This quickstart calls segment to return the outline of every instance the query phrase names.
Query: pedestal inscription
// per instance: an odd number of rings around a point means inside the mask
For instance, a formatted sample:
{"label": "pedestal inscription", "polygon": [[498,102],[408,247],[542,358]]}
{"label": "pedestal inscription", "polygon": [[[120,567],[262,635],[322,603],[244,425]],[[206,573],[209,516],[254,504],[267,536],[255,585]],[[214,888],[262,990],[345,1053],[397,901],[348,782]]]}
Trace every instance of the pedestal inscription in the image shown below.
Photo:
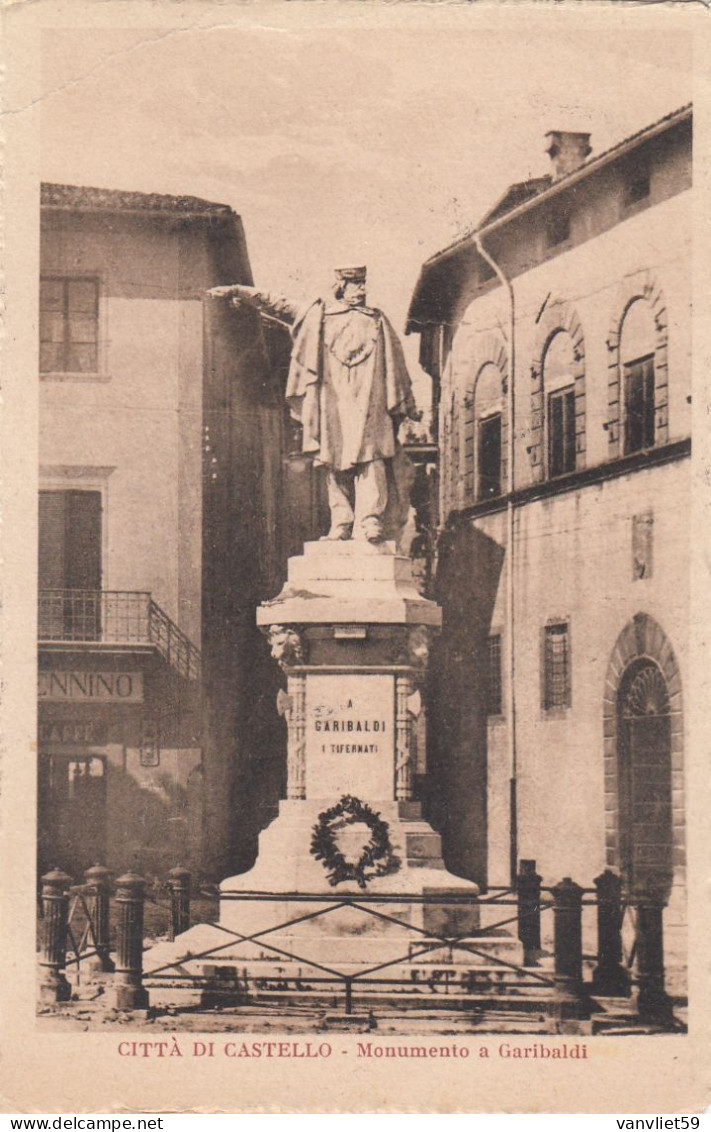
{"label": "pedestal inscription", "polygon": [[363,798],[392,799],[394,795],[395,682],[393,675],[309,674],[306,683],[306,796],[313,799],[338,799],[341,795],[354,793]]}

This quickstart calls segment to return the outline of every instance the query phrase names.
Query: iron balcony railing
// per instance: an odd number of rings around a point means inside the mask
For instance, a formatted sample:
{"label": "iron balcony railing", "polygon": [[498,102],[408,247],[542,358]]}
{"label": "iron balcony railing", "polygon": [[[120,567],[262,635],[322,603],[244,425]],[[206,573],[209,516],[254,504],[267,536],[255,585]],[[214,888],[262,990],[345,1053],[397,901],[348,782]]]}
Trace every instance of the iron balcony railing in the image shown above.
{"label": "iron balcony railing", "polygon": [[200,673],[200,652],[152,598],[150,592],[132,591],[101,591],[74,589],[44,589],[39,591],[38,634],[40,642],[91,642],[125,644],[148,644],[154,646],[170,665],[188,680],[197,680]]}

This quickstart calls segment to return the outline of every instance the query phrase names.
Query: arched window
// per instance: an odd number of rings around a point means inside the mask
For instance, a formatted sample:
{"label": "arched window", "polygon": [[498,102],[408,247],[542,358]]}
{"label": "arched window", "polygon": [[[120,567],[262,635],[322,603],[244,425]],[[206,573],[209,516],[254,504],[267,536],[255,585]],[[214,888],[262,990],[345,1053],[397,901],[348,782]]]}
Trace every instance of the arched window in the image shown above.
{"label": "arched window", "polygon": [[561,329],[550,339],[545,351],[543,362],[543,383],[546,413],[547,472],[550,478],[574,471],[576,466],[576,406],[575,383],[576,366],[573,341],[569,333]]}
{"label": "arched window", "polygon": [[655,366],[656,332],[652,310],[645,299],[639,298],[631,303],[624,316],[620,336],[620,361],[622,381],[623,407],[624,453],[629,454],[654,446],[655,440]]}
{"label": "arched window", "polygon": [[477,501],[501,496],[503,487],[503,406],[502,375],[498,365],[488,361],[479,371],[469,400],[472,427],[465,430],[465,468],[470,469],[468,458],[472,452],[470,480],[464,483]]}
{"label": "arched window", "polygon": [[585,467],[586,445],[586,401],[585,346],[583,330],[575,309],[569,302],[556,299],[547,303],[538,322],[531,371],[530,436],[529,452],[533,481],[540,481],[547,477],[553,478]]}

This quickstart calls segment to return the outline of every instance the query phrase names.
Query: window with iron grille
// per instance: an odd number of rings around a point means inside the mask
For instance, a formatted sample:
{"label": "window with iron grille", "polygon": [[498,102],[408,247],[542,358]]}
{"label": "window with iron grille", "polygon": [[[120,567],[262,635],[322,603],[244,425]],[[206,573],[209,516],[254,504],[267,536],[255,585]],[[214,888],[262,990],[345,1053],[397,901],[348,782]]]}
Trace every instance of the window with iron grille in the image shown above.
{"label": "window with iron grille", "polygon": [[502,663],[501,634],[489,636],[488,644],[487,714],[491,716],[501,715],[503,710],[502,687]]}
{"label": "window with iron grille", "polygon": [[40,372],[45,373],[96,373],[98,369],[99,284],[97,279],[76,277],[42,277],[40,285]]}
{"label": "window with iron grille", "polygon": [[625,421],[625,453],[633,453],[654,445],[655,437],[655,394],[654,355],[627,364],[624,368]]}
{"label": "window with iron grille", "polygon": [[569,707],[571,703],[570,654],[569,622],[555,622],[545,626],[544,631],[543,664],[543,708],[546,710]]}
{"label": "window with iron grille", "polygon": [[575,401],[574,387],[570,386],[550,394],[548,400],[548,419],[549,475],[553,477],[574,471],[576,466]]}
{"label": "window with iron grille", "polygon": [[498,413],[480,421],[478,425],[478,473],[477,477],[478,485],[477,495],[479,499],[493,498],[501,495],[502,485],[502,415]]}

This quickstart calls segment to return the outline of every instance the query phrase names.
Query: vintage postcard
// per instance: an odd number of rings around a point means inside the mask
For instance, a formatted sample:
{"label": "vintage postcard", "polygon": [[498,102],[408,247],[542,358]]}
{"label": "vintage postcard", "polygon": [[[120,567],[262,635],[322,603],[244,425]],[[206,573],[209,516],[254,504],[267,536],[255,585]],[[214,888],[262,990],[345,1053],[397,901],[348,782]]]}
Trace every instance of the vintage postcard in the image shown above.
{"label": "vintage postcard", "polygon": [[5,243],[3,550],[3,1105],[11,1112],[401,1111],[699,1113],[709,1104],[707,603],[708,333],[709,39],[704,5],[235,3],[39,3],[4,7]]}

